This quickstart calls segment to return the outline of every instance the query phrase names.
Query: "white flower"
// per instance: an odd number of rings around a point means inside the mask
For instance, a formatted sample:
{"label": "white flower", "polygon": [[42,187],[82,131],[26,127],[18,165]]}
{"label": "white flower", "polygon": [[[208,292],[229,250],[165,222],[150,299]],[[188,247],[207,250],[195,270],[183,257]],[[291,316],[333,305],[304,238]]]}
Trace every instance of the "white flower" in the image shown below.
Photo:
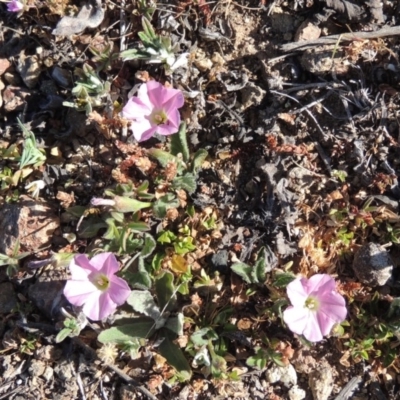
{"label": "white flower", "polygon": [[31,197],[35,198],[36,199],[38,198],[40,190],[44,188],[46,185],[44,181],[42,180],[35,180],[37,181],[33,181],[25,186],[25,189],[31,192]]}

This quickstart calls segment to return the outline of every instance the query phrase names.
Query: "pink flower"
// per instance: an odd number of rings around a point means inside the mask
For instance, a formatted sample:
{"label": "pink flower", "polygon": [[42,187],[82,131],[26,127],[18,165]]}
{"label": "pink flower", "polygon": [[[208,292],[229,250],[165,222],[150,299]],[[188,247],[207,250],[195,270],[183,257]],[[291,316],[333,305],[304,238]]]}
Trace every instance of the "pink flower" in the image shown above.
{"label": "pink flower", "polygon": [[302,335],[308,340],[312,342],[316,342],[322,340],[324,336],[328,335],[335,324],[340,323],[346,318],[347,312],[344,298],[336,291],[334,279],[326,274],[316,274],[309,279],[303,278],[298,278],[291,282],[287,287],[287,294],[292,304],[284,311],[283,318],[291,331],[297,334]]}
{"label": "pink flower", "polygon": [[136,97],[130,98],[122,111],[122,116],[131,121],[131,129],[136,140],[140,142],[150,139],[156,133],[163,135],[171,135],[178,131],[181,119],[178,109],[182,107],[184,103],[184,98],[180,90],[165,87],[161,84],[155,81],[150,81],[145,84],[141,84]]}
{"label": "pink flower", "polygon": [[122,279],[114,275],[119,271],[118,261],[112,253],[103,253],[93,257],[90,261],[85,254],[76,255],[69,266],[72,277],[67,283],[64,289],[64,295],[70,303],[76,306],[83,306],[82,312],[90,319],[95,321],[103,319],[114,313],[118,305],[122,305],[130,295],[131,291],[127,283]]}
{"label": "pink flower", "polygon": [[18,12],[22,11],[24,7],[22,3],[20,1],[16,0],[11,0],[7,5],[7,10],[10,12]]}

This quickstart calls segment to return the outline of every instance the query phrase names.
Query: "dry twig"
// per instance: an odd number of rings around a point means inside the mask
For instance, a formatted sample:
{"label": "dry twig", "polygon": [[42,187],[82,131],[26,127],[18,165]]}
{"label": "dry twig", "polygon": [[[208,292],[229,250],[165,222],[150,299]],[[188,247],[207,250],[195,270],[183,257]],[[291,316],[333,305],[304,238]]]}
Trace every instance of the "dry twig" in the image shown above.
{"label": "dry twig", "polygon": [[316,40],[297,42],[295,42],[284,44],[279,47],[282,51],[286,52],[295,51],[300,51],[308,49],[317,46],[330,45],[334,45],[339,42],[346,42],[360,40],[373,39],[391,36],[400,35],[400,26],[395,26],[393,27],[386,27],[374,32],[353,32],[336,35],[333,35],[322,37]]}

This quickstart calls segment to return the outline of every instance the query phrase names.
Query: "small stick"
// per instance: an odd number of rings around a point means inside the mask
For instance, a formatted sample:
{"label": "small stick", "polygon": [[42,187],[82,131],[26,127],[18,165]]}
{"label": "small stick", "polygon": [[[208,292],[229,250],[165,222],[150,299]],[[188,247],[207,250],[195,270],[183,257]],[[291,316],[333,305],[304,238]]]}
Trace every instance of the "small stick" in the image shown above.
{"label": "small stick", "polygon": [[295,51],[301,51],[315,46],[330,45],[339,44],[339,42],[345,42],[379,38],[391,36],[400,35],[400,26],[396,26],[392,27],[385,27],[377,31],[369,32],[355,32],[332,35],[322,37],[316,40],[304,41],[299,42],[295,42],[284,44],[279,47],[282,51],[286,52]]}

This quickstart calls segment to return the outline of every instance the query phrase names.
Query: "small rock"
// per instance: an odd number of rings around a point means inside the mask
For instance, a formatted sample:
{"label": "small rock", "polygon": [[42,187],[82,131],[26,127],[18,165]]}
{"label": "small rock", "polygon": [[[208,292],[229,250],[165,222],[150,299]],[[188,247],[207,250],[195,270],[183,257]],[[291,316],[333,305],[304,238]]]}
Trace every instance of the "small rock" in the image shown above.
{"label": "small rock", "polygon": [[13,308],[15,308],[17,304],[17,299],[13,286],[10,282],[0,283],[0,314],[3,314],[11,312]]}
{"label": "small rock", "polygon": [[392,276],[393,262],[389,254],[385,248],[375,243],[367,243],[359,249],[355,255],[352,267],[357,278],[363,283],[373,287],[376,286],[384,286]]}
{"label": "small rock", "polygon": [[286,387],[290,387],[297,384],[297,374],[294,368],[291,364],[285,367],[280,367],[274,364],[266,372],[265,377],[266,375],[266,380],[270,383],[282,382]]}
{"label": "small rock", "polygon": [[211,263],[213,267],[213,269],[223,274],[227,273],[228,265],[228,251],[226,250],[222,250],[212,255],[211,259]]}
{"label": "small rock", "polygon": [[52,208],[47,202],[35,200],[25,195],[21,195],[18,204],[4,204],[0,209],[0,231],[2,234],[0,237],[0,253],[11,255],[18,240],[22,251],[35,252],[40,248],[50,244],[53,232],[59,227],[59,218],[53,213]]}
{"label": "small rock", "polygon": [[309,384],[312,391],[313,396],[314,400],[327,400],[329,397],[333,389],[333,377],[332,368],[327,365],[315,370],[310,373],[309,378]]}
{"label": "small rock", "polygon": [[52,71],[51,75],[52,77],[59,86],[67,88],[71,86],[72,84],[72,79],[71,72],[69,71],[56,66]]}
{"label": "small rock", "polygon": [[45,369],[45,370],[42,375],[43,378],[48,382],[53,378],[54,374],[54,369],[49,366],[48,365]]}
{"label": "small rock", "polygon": [[73,376],[72,368],[71,364],[64,361],[60,363],[55,366],[54,371],[58,378],[64,381],[71,380]]}
{"label": "small rock", "polygon": [[311,73],[318,75],[323,75],[329,73],[333,70],[336,74],[341,75],[348,73],[351,64],[343,62],[345,55],[344,50],[340,49],[337,50],[333,59],[332,56],[333,49],[329,46],[321,46],[315,48],[306,50],[300,60],[302,65],[304,69]]}
{"label": "small rock", "polygon": [[57,361],[61,358],[62,354],[62,350],[59,348],[51,345],[48,345],[40,347],[35,351],[35,357],[42,360],[53,361]]}
{"label": "small rock", "polygon": [[31,376],[35,377],[39,377],[42,376],[45,371],[46,367],[45,363],[43,361],[32,359],[29,367],[28,370]]}
{"label": "small rock", "polygon": [[241,90],[242,100],[242,110],[249,108],[251,106],[256,106],[260,105],[266,94],[266,91],[252,82],[248,82],[246,86]]}
{"label": "small rock", "polygon": [[288,393],[289,397],[290,400],[303,400],[306,396],[306,394],[304,390],[300,388],[296,385],[294,385],[289,391]]}
{"label": "small rock", "polygon": [[7,86],[4,90],[2,95],[4,107],[4,110],[7,112],[17,111],[21,110],[25,107],[26,103],[26,98],[30,96],[30,93],[25,89],[19,87],[13,86]]}
{"label": "small rock", "polygon": [[29,287],[28,292],[28,297],[38,309],[50,318],[56,318],[60,313],[60,307],[66,307],[68,304],[63,296],[64,281],[49,281],[47,282],[37,282]]}
{"label": "small rock", "polygon": [[3,101],[2,92],[5,87],[5,85],[1,79],[0,80],[0,109],[3,104]]}
{"label": "small rock", "polygon": [[202,49],[197,49],[193,63],[200,71],[204,72],[211,69],[213,65],[213,61],[210,59],[208,57]]}
{"label": "small rock", "polygon": [[300,41],[315,40],[319,38],[321,34],[321,29],[310,21],[306,19],[299,27],[295,35],[294,40],[295,41]]}
{"label": "small rock", "polygon": [[7,69],[11,66],[11,64],[9,60],[5,58],[0,58],[0,76],[4,74]]}

